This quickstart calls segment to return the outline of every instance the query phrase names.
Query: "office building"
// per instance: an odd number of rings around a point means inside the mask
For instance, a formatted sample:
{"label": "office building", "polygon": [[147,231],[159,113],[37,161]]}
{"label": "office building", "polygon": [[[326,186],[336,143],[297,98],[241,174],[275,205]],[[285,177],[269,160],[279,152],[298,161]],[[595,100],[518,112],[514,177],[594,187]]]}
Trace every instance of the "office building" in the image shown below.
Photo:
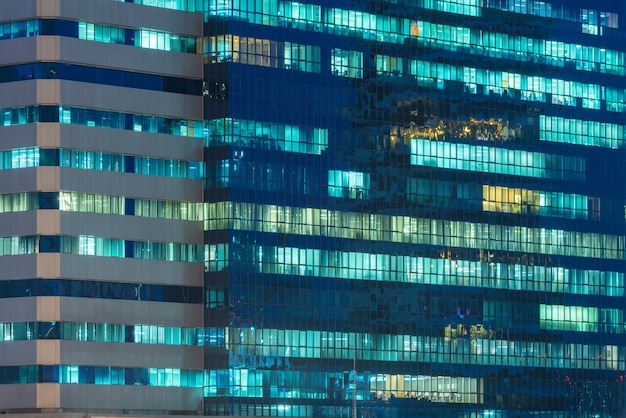
{"label": "office building", "polygon": [[0,135],[2,147],[0,194],[1,278],[0,411],[112,414],[346,417],[622,417],[626,412],[624,295],[626,198],[624,140],[625,4],[616,1],[460,0],[295,1],[278,0],[4,0],[0,5]]}

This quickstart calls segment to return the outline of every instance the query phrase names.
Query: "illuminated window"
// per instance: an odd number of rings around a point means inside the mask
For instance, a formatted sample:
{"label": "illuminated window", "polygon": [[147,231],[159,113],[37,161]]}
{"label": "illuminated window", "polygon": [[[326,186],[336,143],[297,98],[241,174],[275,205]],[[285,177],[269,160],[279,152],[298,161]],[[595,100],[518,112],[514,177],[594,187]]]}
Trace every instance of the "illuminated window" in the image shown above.
{"label": "illuminated window", "polygon": [[549,305],[541,304],[539,312],[540,316],[540,326],[542,329],[566,331],[593,332],[598,332],[598,320],[599,322],[598,308],[592,307],[569,306],[557,305]]}
{"label": "illuminated window", "polygon": [[332,74],[351,78],[362,78],[363,66],[363,53],[359,51],[344,50],[337,48],[333,48],[331,52],[331,70]]}
{"label": "illuminated window", "polygon": [[396,76],[401,76],[403,69],[403,62],[402,58],[398,58],[385,55],[376,55],[376,70],[378,75],[384,74]]}
{"label": "illuminated window", "polygon": [[336,170],[330,170],[328,183],[329,187],[329,196],[336,197],[340,197],[354,199],[363,199],[368,198],[370,185],[370,175],[366,173]]}

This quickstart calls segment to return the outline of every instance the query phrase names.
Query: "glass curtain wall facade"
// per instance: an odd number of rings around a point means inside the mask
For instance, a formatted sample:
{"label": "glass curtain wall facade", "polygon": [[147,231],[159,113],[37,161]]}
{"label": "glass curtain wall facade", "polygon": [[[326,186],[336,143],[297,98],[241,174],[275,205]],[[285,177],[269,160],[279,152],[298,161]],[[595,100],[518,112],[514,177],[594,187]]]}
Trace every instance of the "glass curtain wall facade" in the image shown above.
{"label": "glass curtain wall facade", "polygon": [[205,34],[197,43],[205,62],[204,96],[206,156],[205,277],[206,325],[211,334],[206,347],[205,415],[231,415],[338,417],[617,417],[625,414],[624,230],[626,196],[624,192],[624,4],[616,1],[458,0],[319,1],[261,0],[210,0],[204,4]]}

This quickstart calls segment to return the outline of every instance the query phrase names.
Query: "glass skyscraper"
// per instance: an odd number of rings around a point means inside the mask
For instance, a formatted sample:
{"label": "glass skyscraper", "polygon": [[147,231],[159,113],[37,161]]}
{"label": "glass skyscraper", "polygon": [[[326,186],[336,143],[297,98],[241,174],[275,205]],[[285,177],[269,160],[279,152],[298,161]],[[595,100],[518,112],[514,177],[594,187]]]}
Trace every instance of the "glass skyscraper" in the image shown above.
{"label": "glass skyscraper", "polygon": [[204,410],[209,414],[339,417],[524,417],[623,416],[624,410],[624,204],[624,2],[609,1],[455,0],[409,0],[367,1],[211,0],[205,12],[205,36],[201,45],[205,61],[206,185],[207,300],[206,325],[214,334],[206,350],[208,381]]}
{"label": "glass skyscraper", "polygon": [[429,417],[488,418],[618,418],[626,416],[626,339],[625,304],[626,170],[625,137],[626,3],[615,0],[310,0],[4,0],[0,1],[0,281],[0,413],[88,413],[92,415],[199,415],[390,418]]}

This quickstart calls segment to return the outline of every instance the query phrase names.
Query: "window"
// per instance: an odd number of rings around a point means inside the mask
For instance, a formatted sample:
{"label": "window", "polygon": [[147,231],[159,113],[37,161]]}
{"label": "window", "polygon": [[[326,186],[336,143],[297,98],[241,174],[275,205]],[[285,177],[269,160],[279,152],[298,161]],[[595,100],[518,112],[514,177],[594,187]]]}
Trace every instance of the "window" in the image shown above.
{"label": "window", "polygon": [[363,53],[359,51],[344,50],[337,48],[333,48],[331,52],[331,70],[332,74],[351,78],[362,78],[363,64]]}

